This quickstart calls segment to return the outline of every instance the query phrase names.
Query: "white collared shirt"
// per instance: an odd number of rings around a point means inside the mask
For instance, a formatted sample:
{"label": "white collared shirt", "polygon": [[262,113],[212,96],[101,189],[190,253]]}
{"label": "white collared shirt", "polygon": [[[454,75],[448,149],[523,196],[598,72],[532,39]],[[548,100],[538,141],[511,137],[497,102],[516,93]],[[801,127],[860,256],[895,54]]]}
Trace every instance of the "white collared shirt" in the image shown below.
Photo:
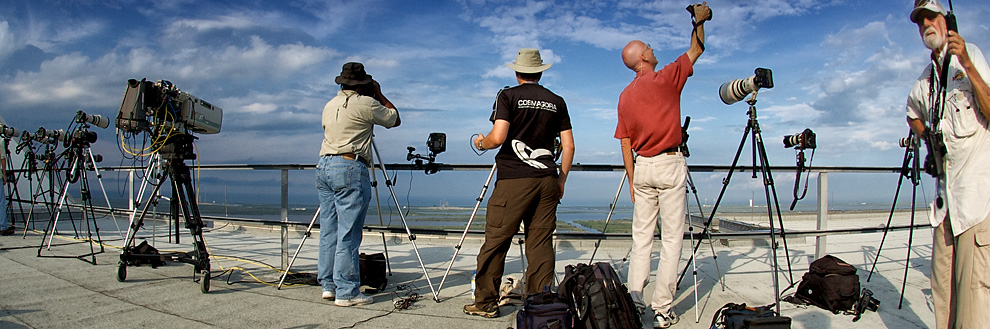
{"label": "white collared shirt", "polygon": [[[955,56],[950,61],[946,87],[945,106],[940,125],[947,153],[944,159],[945,175],[938,178],[937,194],[943,199],[944,206],[940,208],[933,202],[929,218],[932,226],[937,226],[949,215],[953,232],[957,236],[980,222],[990,214],[990,132],[987,119],[980,111],[974,97],[972,83]],[[934,63],[933,61],[924,71],[915,83],[909,95],[907,105],[907,117],[929,122],[929,80]],[[984,80],[990,78],[990,69],[982,52],[976,45],[967,43],[967,51],[976,69]],[[937,86],[938,74],[934,74]]]}

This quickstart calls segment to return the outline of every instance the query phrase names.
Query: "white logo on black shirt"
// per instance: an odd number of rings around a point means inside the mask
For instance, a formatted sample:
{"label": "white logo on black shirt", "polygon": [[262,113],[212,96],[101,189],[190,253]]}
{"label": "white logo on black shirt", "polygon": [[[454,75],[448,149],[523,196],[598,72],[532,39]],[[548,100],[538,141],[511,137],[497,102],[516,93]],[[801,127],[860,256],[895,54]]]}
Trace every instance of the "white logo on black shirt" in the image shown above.
{"label": "white logo on black shirt", "polygon": [[544,164],[536,160],[539,156],[554,156],[549,150],[543,149],[538,149],[534,150],[527,146],[524,142],[517,140],[512,140],[512,149],[518,158],[529,166],[539,169],[547,169],[548,167]]}

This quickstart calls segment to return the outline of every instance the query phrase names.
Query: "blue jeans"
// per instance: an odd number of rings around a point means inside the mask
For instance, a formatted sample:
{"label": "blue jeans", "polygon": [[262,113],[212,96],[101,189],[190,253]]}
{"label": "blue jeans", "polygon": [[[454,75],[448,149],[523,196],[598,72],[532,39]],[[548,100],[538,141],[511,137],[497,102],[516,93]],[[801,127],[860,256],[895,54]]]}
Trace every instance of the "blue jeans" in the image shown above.
{"label": "blue jeans", "polygon": [[348,160],[340,156],[322,156],[318,162],[316,172],[316,183],[320,200],[320,237],[317,278],[324,291],[335,291],[337,299],[350,299],[358,295],[360,286],[359,249],[362,239],[362,230],[371,197],[370,175],[366,165],[356,160]]}

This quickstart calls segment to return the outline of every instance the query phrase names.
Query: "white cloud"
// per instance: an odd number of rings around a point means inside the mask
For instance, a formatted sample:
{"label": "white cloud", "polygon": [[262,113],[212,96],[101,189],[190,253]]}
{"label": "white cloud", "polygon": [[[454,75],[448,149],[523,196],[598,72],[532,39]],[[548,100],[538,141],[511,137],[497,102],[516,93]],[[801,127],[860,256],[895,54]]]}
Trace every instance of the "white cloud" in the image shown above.
{"label": "white cloud", "polygon": [[773,118],[782,122],[812,122],[822,115],[824,113],[807,104],[802,103],[798,104],[779,106],[773,106],[762,109],[762,113],[769,113]]}
{"label": "white cloud", "polygon": [[16,43],[16,39],[14,35],[10,30],[9,25],[7,21],[0,21],[0,60],[4,59],[13,52],[17,50],[21,46]]}

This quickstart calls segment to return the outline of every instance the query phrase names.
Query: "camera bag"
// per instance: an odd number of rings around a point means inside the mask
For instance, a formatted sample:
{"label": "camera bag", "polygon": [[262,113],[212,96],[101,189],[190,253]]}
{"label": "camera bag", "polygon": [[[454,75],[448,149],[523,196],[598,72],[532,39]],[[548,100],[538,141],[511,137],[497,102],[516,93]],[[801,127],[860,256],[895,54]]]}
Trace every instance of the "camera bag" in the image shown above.
{"label": "camera bag", "polygon": [[558,288],[559,297],[571,306],[575,316],[575,328],[598,329],[615,329],[638,328],[642,327],[642,321],[639,313],[627,289],[610,264],[603,262],[598,262],[591,265],[581,263],[576,265],[566,265],[565,270],[565,275]]}
{"label": "camera bag", "polygon": [[855,267],[834,256],[826,255],[811,263],[809,272],[803,275],[802,279],[794,295],[798,300],[830,311],[836,314],[851,311],[853,307],[860,299],[860,283]]}
{"label": "camera bag", "polygon": [[711,323],[710,328],[717,329],[785,329],[790,328],[791,318],[780,316],[772,309],[773,304],[759,307],[749,307],[744,304],[727,303],[716,311]]}
{"label": "camera bag", "polygon": [[522,329],[570,329],[574,328],[574,322],[570,305],[561,300],[557,293],[550,291],[549,287],[545,287],[543,292],[534,294],[524,299],[523,308],[517,312],[516,317],[517,328]]}
{"label": "camera bag", "polygon": [[386,288],[388,281],[386,274],[386,258],[383,253],[375,253],[371,254],[359,253],[359,265],[361,285],[370,288],[365,288],[365,292],[371,293],[375,293]]}

